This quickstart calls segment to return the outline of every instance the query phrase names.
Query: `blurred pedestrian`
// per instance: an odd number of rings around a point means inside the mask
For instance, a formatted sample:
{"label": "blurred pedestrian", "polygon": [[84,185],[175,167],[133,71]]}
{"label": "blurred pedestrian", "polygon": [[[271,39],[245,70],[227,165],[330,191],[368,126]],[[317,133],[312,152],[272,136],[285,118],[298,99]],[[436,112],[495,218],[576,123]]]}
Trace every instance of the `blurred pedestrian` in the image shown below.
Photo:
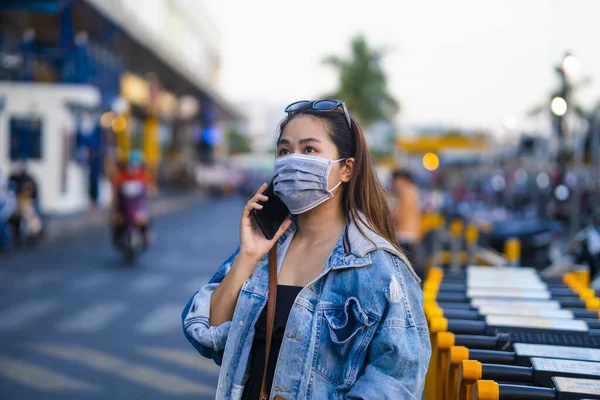
{"label": "blurred pedestrian", "polygon": [[9,179],[9,184],[14,192],[17,203],[15,211],[9,220],[9,224],[15,240],[19,241],[24,239],[28,239],[28,236],[35,236],[41,233],[42,229],[41,208],[40,210],[38,187],[34,178],[29,174],[25,160],[19,158],[13,162]]}
{"label": "blurred pedestrian", "polygon": [[[263,185],[244,207],[240,224],[240,247],[221,266],[208,284],[195,294],[182,313],[185,336],[203,356],[213,358],[221,367],[216,399],[257,399],[261,398],[316,399],[348,398],[377,399],[421,398],[431,350],[419,281],[405,256],[395,243],[393,219],[384,191],[377,177],[363,132],[348,112],[344,102],[333,100],[295,102],[286,108],[288,115],[281,124],[278,138],[273,185],[275,195],[281,199],[293,216],[282,224],[273,240],[267,240],[250,215],[263,207],[259,203],[273,200],[261,195],[268,185]],[[269,290],[269,270],[276,279],[276,286]]]}
{"label": "blurred pedestrian", "polygon": [[423,279],[424,271],[420,261],[419,252],[421,229],[421,208],[419,190],[412,175],[408,170],[398,169],[392,174],[392,192],[396,198],[395,211],[395,236],[396,242],[408,257],[421,279]]}

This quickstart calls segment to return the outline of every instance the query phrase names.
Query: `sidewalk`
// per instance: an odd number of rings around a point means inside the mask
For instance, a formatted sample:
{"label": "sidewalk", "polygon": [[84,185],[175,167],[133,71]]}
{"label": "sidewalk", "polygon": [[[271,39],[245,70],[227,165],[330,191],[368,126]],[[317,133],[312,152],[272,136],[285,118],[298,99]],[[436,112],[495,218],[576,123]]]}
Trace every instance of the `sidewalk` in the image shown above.
{"label": "sidewalk", "polygon": [[[108,217],[107,212],[103,211],[93,215],[86,212],[63,216],[47,216],[47,230],[43,241],[45,242],[54,240],[62,237],[79,233],[86,230],[106,226],[108,221]],[[155,217],[185,209],[195,203],[200,202],[207,196],[204,193],[192,190],[174,190],[166,189],[151,201],[151,215]]]}

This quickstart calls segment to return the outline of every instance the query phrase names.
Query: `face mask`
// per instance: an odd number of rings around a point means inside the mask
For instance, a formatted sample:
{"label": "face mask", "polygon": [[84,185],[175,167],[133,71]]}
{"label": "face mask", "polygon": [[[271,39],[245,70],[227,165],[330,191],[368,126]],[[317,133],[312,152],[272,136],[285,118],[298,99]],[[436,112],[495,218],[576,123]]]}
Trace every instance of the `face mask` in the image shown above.
{"label": "face mask", "polygon": [[334,197],[333,191],[343,183],[339,182],[333,189],[329,190],[328,185],[328,180],[331,169],[333,163],[343,161],[344,159],[335,160],[335,161],[315,156],[309,156],[296,154],[292,154],[275,160],[274,192],[284,203],[293,215],[301,214],[314,208],[324,202]]}

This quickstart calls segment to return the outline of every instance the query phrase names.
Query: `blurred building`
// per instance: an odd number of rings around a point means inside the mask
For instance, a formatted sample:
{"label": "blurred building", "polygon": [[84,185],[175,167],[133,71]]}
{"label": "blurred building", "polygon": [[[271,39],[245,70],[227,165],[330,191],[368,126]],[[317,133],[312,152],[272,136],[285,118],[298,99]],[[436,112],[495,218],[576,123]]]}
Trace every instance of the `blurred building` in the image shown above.
{"label": "blurred building", "polygon": [[239,106],[244,112],[246,119],[238,125],[239,130],[248,137],[251,143],[253,151],[259,153],[269,153],[274,151],[277,131],[280,123],[286,116],[284,111],[286,104],[273,104],[247,101],[239,103]]}
{"label": "blurred building", "polygon": [[170,165],[170,172],[198,160],[208,162],[225,155],[224,125],[242,118],[236,107],[228,103],[216,89],[220,65],[220,34],[201,0],[29,0],[0,2],[0,150],[0,168],[8,170],[12,159],[27,158],[30,171],[39,180],[42,205],[48,212],[70,212],[83,209],[95,195],[101,202],[108,200],[107,175],[113,172],[116,158],[125,158],[132,148],[143,149],[151,172],[158,176],[162,165]]}

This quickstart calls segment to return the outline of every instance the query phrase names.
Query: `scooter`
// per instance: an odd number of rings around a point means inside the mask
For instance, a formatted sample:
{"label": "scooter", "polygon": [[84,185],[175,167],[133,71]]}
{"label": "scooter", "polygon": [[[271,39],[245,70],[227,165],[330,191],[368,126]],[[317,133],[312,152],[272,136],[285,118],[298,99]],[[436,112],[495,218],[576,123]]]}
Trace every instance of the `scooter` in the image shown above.
{"label": "scooter", "polygon": [[118,195],[120,196],[120,208],[122,219],[122,227],[120,235],[118,239],[119,248],[123,253],[126,263],[130,265],[135,264],[136,260],[145,248],[145,240],[142,226],[147,226],[149,221],[149,211],[148,196],[146,188],[143,182],[131,180],[123,183],[119,189]]}

